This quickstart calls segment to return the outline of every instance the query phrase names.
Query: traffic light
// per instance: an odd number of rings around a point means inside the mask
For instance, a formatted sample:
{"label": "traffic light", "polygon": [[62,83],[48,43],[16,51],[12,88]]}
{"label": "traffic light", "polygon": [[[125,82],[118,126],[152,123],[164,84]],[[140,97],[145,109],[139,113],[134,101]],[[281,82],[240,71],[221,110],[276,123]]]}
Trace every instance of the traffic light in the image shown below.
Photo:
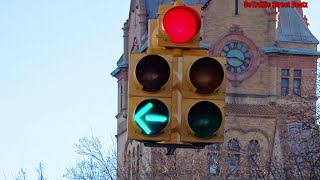
{"label": "traffic light", "polygon": [[226,72],[225,66],[227,60],[223,57],[190,56],[185,56],[184,58],[182,94],[183,98],[182,103],[182,111],[180,135],[182,142],[195,143],[223,143],[224,123],[225,90]]}
{"label": "traffic light", "polygon": [[149,20],[149,40],[147,53],[131,53],[129,60],[129,92],[128,123],[128,139],[146,142],[147,141],[160,142],[163,144],[181,144],[186,145],[202,143],[202,144],[219,143],[223,143],[224,123],[224,116],[226,77],[226,61],[225,57],[208,57],[208,51],[200,48],[201,6],[185,6],[181,0],[176,0],[175,5],[160,5],[157,20]]}
{"label": "traffic light", "polygon": [[168,55],[163,55],[140,53],[134,53],[130,55],[129,74],[129,97],[128,120],[128,138],[133,140],[148,141],[167,141],[171,139],[169,133],[171,114],[171,87],[172,71],[171,64],[172,56]]}
{"label": "traffic light", "polygon": [[158,47],[175,48],[200,48],[200,39],[201,17],[201,6],[187,6],[182,3],[184,2],[177,0],[174,6],[170,5],[160,5],[158,13]]}

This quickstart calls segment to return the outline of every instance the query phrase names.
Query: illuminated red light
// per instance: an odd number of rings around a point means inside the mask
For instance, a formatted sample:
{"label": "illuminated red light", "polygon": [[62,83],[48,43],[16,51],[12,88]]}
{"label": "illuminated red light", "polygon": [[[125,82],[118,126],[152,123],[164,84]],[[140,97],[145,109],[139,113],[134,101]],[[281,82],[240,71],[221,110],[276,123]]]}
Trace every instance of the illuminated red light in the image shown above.
{"label": "illuminated red light", "polygon": [[199,32],[201,25],[201,18],[199,14],[197,11],[190,7],[186,6],[177,6],[173,8],[172,8],[165,13],[163,20],[163,28],[166,33],[171,37],[171,42],[179,44],[185,43],[189,41]]}

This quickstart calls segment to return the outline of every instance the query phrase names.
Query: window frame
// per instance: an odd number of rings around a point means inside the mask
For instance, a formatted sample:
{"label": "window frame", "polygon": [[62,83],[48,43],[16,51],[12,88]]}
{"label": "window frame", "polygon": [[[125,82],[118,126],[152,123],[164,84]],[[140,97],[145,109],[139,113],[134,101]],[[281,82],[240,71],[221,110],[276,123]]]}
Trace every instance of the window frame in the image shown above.
{"label": "window frame", "polygon": [[[219,174],[220,173],[219,158],[220,145],[218,144],[210,144],[212,145],[208,145],[208,152],[207,156],[208,166],[208,172],[210,175],[214,175],[214,176]],[[213,172],[211,168],[214,167],[215,171]]]}
{"label": "window frame", "polygon": [[[280,88],[281,88],[280,92],[281,96],[287,96],[289,95],[290,75],[290,69],[281,69],[281,77]],[[283,86],[284,83],[282,82],[285,82],[286,80],[286,87]],[[286,73],[284,75],[284,72],[288,72]]]}
{"label": "window frame", "polygon": [[[255,179],[259,177],[259,175],[256,169],[254,168],[258,167],[258,162],[257,158],[261,148],[260,145],[259,141],[257,139],[253,139],[249,141],[248,147],[247,158],[248,168],[248,172],[249,178],[253,178]],[[250,163],[253,162],[254,164]]]}
{"label": "window frame", "polygon": [[[209,174],[214,175],[218,175],[220,172],[219,161],[219,157],[218,152],[208,152],[207,159],[208,157],[208,168]],[[212,166],[213,167],[215,171],[210,171],[212,170]]]}
{"label": "window frame", "polygon": [[[294,69],[293,72],[293,95],[300,96],[301,94],[301,85],[302,73],[301,69]],[[298,88],[295,87],[296,83],[294,82],[298,82]],[[299,72],[297,76],[296,73],[296,72]],[[297,92],[296,90],[297,88]]]}
{"label": "window frame", "polygon": [[229,150],[228,159],[228,172],[232,175],[237,175],[239,173],[240,163],[240,155],[241,147],[239,141],[237,139],[233,138],[228,141],[228,152]]}

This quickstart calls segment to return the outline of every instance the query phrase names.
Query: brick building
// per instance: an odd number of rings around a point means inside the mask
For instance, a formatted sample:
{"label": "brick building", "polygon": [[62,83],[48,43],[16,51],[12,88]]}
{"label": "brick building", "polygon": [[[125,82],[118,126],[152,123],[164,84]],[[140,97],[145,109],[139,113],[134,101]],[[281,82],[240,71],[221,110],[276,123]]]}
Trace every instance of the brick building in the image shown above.
{"label": "brick building", "polygon": [[[285,155],[286,135],[288,131],[288,122],[277,113],[276,105],[282,103],[282,98],[291,95],[304,96],[302,89],[309,85],[313,85],[311,94],[315,94],[315,74],[317,67],[317,60],[320,54],[317,50],[318,41],[308,29],[308,22],[301,9],[289,8],[274,9],[268,8],[244,8],[243,0],[211,0],[209,4],[203,11],[203,25],[201,30],[202,46],[209,50],[211,56],[226,56],[231,49],[243,49],[243,56],[247,57],[248,61],[238,66],[236,60],[228,58],[228,67],[226,95],[226,109],[225,142],[220,148],[226,149],[230,155],[224,158],[233,158],[227,165],[229,170],[241,168],[241,162],[248,165],[251,161],[241,160],[247,158],[241,155],[240,151],[248,151],[252,147],[259,147],[262,151],[263,156],[271,159],[274,155]],[[142,155],[152,158],[153,150],[140,143],[127,140],[127,121],[128,69],[129,53],[134,52],[145,52],[148,47],[148,19],[156,19],[159,4],[171,4],[172,0],[131,0],[128,20],[124,24],[123,30],[124,34],[124,51],[117,63],[117,68],[110,74],[118,79],[118,93],[117,136],[118,160],[119,164],[125,163],[129,169],[136,167],[135,172],[139,172]],[[205,169],[209,174],[218,173],[216,161],[210,164],[209,159],[215,158],[210,154],[200,154],[208,164]],[[208,0],[184,0],[185,4],[190,5],[200,4],[204,6]],[[128,173],[128,177],[135,176],[132,170]],[[216,147],[207,147],[206,149],[216,149]]]}

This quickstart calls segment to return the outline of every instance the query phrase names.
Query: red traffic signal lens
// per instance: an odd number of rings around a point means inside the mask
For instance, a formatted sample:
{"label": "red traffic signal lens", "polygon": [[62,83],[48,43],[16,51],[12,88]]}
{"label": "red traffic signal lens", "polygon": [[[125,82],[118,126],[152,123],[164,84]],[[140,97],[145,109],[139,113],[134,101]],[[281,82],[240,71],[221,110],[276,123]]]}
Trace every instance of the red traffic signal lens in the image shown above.
{"label": "red traffic signal lens", "polygon": [[185,43],[189,41],[199,32],[201,25],[201,18],[198,12],[194,9],[190,7],[186,6],[176,6],[167,11],[163,18],[163,28],[166,33],[171,37],[171,42],[179,44]]}

